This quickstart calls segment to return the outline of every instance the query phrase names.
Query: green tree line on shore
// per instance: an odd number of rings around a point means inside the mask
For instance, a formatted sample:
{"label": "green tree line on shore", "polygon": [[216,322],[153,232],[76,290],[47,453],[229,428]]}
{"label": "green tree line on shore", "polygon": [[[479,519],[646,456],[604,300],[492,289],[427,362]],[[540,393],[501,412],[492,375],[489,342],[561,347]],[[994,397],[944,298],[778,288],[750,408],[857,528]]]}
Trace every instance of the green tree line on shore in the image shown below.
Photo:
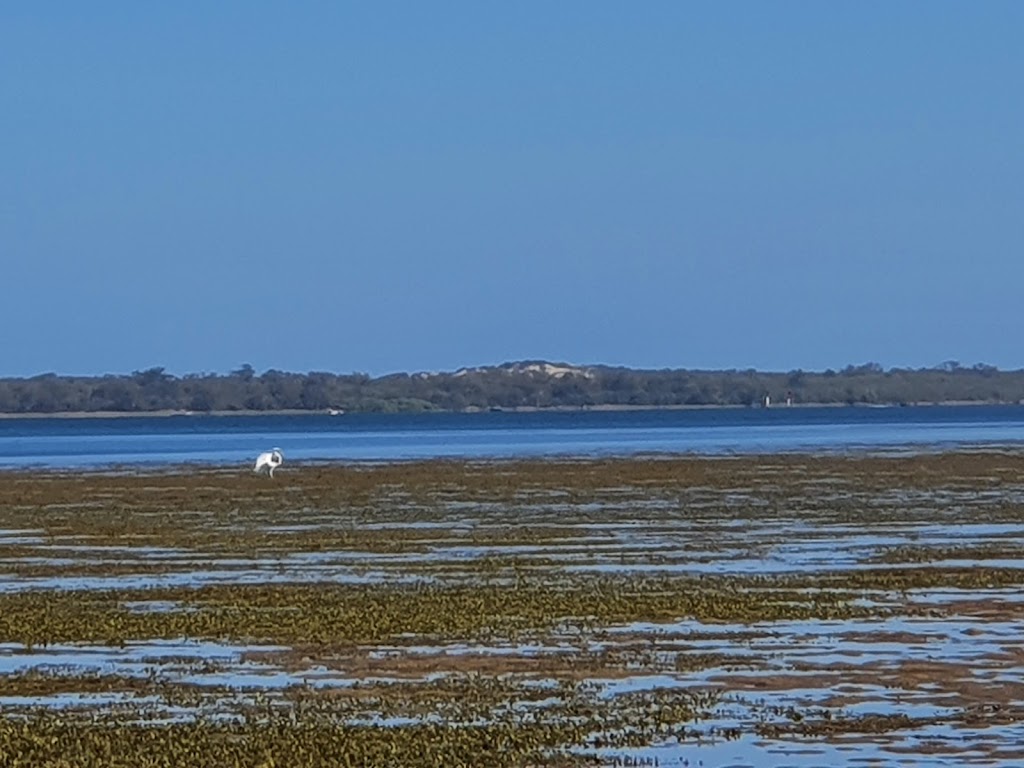
{"label": "green tree line on shore", "polygon": [[648,406],[754,406],[769,403],[876,405],[950,402],[1013,403],[1024,401],[1024,370],[1005,371],[983,364],[965,367],[951,361],[931,369],[885,369],[874,363],[823,371],[764,372],[753,370],[642,370],[605,366],[575,366],[529,361],[443,373],[400,373],[376,377],[360,373],[340,374],[323,372],[293,373],[271,370],[259,374],[248,364],[228,374],[172,375],[158,367],[129,374],[86,377],[45,374],[28,378],[0,378],[0,412],[15,414],[55,414],[77,412],[147,412],[170,411],[212,412],[300,410],[304,411],[395,412],[399,411]]}

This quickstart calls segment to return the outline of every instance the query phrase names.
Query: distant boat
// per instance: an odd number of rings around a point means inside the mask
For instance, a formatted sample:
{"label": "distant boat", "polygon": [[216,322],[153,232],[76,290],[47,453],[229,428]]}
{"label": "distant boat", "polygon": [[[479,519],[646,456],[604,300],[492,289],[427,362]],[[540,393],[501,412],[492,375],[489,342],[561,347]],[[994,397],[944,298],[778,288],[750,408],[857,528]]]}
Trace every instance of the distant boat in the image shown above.
{"label": "distant boat", "polygon": [[329,408],[328,411],[329,415],[334,416],[342,415],[346,412],[342,409]]}

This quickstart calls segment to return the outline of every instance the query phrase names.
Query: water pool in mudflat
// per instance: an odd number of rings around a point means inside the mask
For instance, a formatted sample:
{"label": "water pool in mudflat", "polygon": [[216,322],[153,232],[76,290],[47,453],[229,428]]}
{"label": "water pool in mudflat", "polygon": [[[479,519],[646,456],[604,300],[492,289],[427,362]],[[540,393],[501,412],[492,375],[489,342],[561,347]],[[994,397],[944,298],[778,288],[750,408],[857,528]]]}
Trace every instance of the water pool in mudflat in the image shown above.
{"label": "water pool in mudflat", "polygon": [[991,449],[903,456],[767,454],[745,456],[404,462],[399,464],[285,465],[272,480],[232,467],[127,471],[10,471],[0,488],[0,754],[18,754],[28,765],[73,764],[310,765],[655,765],[751,766],[1024,764],[1024,452]]}

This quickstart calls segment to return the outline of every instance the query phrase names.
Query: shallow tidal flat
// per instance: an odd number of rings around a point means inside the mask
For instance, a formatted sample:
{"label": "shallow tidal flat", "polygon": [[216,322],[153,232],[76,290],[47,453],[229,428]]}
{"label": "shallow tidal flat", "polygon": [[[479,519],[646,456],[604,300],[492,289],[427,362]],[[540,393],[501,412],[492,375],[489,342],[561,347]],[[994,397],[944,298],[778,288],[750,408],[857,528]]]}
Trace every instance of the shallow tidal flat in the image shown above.
{"label": "shallow tidal flat", "polygon": [[781,456],[284,466],[272,481],[240,468],[131,472],[0,472],[0,766],[641,765],[979,765],[1024,763],[1024,453],[992,451],[899,456]]}

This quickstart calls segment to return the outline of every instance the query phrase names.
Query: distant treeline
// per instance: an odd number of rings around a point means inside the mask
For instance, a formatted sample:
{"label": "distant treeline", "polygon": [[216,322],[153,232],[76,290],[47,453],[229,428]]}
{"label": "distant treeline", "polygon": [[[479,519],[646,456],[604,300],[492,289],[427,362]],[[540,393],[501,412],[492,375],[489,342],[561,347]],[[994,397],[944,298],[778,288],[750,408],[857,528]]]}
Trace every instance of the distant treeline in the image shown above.
{"label": "distant treeline", "polygon": [[121,376],[77,377],[46,374],[29,378],[0,378],[0,412],[19,414],[86,412],[334,410],[360,412],[619,406],[748,406],[770,404],[903,404],[959,401],[1001,403],[1024,401],[1024,370],[1004,371],[982,364],[964,368],[953,361],[931,369],[888,369],[873,363],[820,372],[760,372],[753,370],[639,370],[601,366],[575,366],[537,362],[521,362],[446,373],[393,374],[374,378],[364,374],[290,373],[273,370],[258,374],[248,364],[228,374],[193,374],[177,377],[158,367]]}

